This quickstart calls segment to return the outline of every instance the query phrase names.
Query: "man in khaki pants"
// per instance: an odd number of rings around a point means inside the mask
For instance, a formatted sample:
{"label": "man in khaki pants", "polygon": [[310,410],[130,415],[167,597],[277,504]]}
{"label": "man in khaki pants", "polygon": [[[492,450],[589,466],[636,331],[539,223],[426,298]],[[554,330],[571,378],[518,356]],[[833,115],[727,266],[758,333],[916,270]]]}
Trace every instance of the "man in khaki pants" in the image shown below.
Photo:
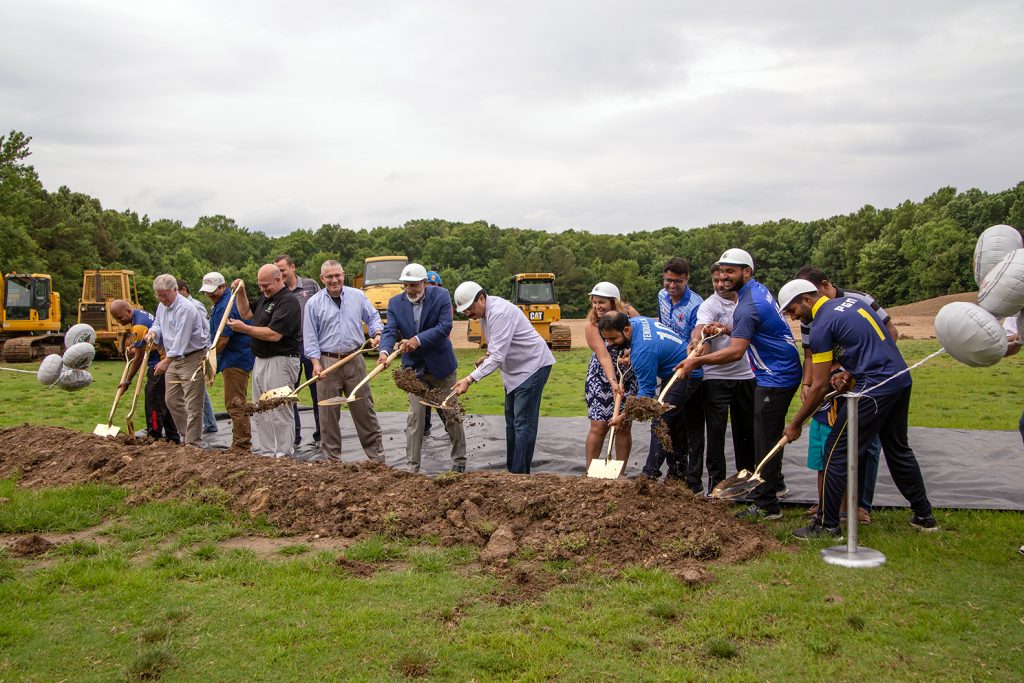
{"label": "man in khaki pants", "polygon": [[159,303],[154,322],[145,338],[165,347],[166,355],[154,368],[154,375],[166,374],[165,401],[184,443],[196,446],[202,446],[203,410],[205,387],[203,372],[195,372],[201,368],[209,344],[209,331],[206,319],[199,312],[197,307],[178,294],[176,279],[171,274],[163,274],[154,279],[153,286]]}
{"label": "man in khaki pants", "polygon": [[[363,323],[367,326],[373,347],[378,347],[383,327],[379,315],[361,290],[344,286],[344,272],[339,262],[330,259],[321,265],[321,279],[325,287],[308,300],[305,310],[302,337],[305,355],[312,361],[314,375],[318,375],[364,344]],[[370,386],[360,389],[360,400],[349,404],[349,410],[363,451],[371,461],[385,462],[381,430],[374,411]],[[319,395],[321,400],[350,392],[367,375],[363,357],[358,357],[336,372],[326,376],[320,382]],[[342,440],[340,424],[340,406],[334,405],[325,406],[320,402],[321,451],[332,460],[342,460]]]}

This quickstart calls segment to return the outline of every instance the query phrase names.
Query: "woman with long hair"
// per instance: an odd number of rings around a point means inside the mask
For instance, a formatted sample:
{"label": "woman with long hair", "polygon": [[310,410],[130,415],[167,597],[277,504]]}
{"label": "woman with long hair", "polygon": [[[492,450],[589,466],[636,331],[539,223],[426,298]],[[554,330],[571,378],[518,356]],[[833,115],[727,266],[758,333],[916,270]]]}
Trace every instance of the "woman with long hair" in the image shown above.
{"label": "woman with long hair", "polygon": [[[600,456],[603,443],[608,431],[616,393],[635,396],[637,389],[636,379],[628,366],[622,367],[623,379],[620,386],[617,372],[619,351],[608,347],[597,329],[597,320],[608,311],[620,311],[631,317],[640,315],[633,307],[623,302],[618,287],[609,282],[598,282],[590,293],[591,308],[588,314],[585,334],[587,342],[593,352],[586,377],[584,390],[590,422],[590,429],[585,442],[586,465],[588,469],[592,459]],[[617,429],[614,438],[615,458],[624,462],[628,460],[632,441],[630,425],[626,421]]]}

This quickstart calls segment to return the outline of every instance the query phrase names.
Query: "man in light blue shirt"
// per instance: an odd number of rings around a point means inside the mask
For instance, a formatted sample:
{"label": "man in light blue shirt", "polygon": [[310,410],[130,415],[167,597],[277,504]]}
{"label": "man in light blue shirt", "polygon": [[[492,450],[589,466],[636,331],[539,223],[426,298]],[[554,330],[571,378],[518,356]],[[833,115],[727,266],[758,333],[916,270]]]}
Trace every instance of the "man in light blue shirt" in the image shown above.
{"label": "man in light blue shirt", "polygon": [[[363,323],[368,328],[373,348],[379,345],[383,327],[378,313],[361,290],[344,286],[344,272],[340,263],[329,259],[321,265],[321,280],[325,287],[308,299],[303,315],[302,334],[304,355],[312,361],[313,375],[319,375],[364,344]],[[374,411],[372,394],[368,385],[359,390],[361,399],[349,404],[349,410],[364,453],[370,460],[385,463],[381,430]],[[318,394],[321,400],[347,394],[366,376],[366,365],[361,357],[352,360],[339,370],[320,379]],[[342,460],[342,437],[340,423],[340,406],[319,404],[321,449],[331,459]]]}
{"label": "man in light blue shirt", "polygon": [[179,294],[176,280],[172,275],[164,274],[154,279],[153,286],[159,303],[154,322],[145,338],[165,347],[166,355],[154,368],[154,375],[166,374],[165,391],[165,400],[184,443],[201,447],[203,427],[203,403],[205,392],[205,382],[202,372],[196,372],[202,365],[209,344],[209,331],[206,320],[196,306]]}

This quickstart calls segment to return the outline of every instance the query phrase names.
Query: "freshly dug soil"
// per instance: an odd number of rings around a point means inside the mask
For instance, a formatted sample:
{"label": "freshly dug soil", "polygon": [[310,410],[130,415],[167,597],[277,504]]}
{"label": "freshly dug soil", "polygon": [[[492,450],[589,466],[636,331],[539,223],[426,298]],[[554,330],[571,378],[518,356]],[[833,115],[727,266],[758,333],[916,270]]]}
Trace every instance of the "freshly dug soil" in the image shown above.
{"label": "freshly dug soil", "polygon": [[19,472],[21,486],[40,487],[99,481],[125,486],[134,491],[133,501],[172,498],[226,499],[236,512],[262,515],[284,532],[356,539],[376,534],[412,538],[435,537],[445,544],[467,543],[481,548],[480,562],[520,585],[541,585],[552,576],[544,562],[563,561],[569,566],[613,574],[626,565],[662,567],[686,580],[707,580],[706,562],[740,562],[780,546],[765,529],[736,520],[727,504],[694,497],[679,483],[656,484],[646,480],[602,480],[548,474],[516,475],[500,472],[445,474],[433,479],[373,463],[306,463],[285,459],[270,459],[238,451],[210,451],[122,435],[106,439],[61,428],[27,425],[0,430],[0,477]]}
{"label": "freshly dug soil", "polygon": [[237,398],[233,400],[232,407],[246,416],[251,416],[255,414],[268,411],[283,405],[290,405],[296,402],[296,398],[286,398],[281,397],[262,400],[260,400],[255,403],[241,401]]}
{"label": "freshly dug soil", "polygon": [[[439,405],[445,400],[450,392],[439,388],[432,388],[417,377],[414,370],[407,368],[398,368],[393,373],[395,384],[401,390],[419,397],[432,404]],[[460,420],[464,414],[463,406],[457,397],[452,397],[445,405],[446,409],[450,408],[453,415]]]}
{"label": "freshly dug soil", "polygon": [[43,554],[57,546],[37,533],[32,535],[20,538],[15,541],[7,547],[14,556],[29,557]]}
{"label": "freshly dug soil", "polygon": [[661,415],[673,407],[663,404],[652,398],[646,397],[628,396],[624,404],[624,411],[628,419],[640,422],[652,421],[652,428],[662,447],[668,451],[673,452],[670,432],[666,423],[661,419]]}

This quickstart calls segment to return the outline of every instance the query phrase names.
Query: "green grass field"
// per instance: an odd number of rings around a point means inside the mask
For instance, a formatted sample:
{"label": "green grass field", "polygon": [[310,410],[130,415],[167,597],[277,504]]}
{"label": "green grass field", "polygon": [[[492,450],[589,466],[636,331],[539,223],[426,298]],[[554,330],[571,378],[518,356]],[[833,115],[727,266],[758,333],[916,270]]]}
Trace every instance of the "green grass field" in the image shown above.
{"label": "green grass field", "polygon": [[[1012,378],[1019,377],[1024,364],[1024,355],[1011,357],[990,368],[970,368],[959,363],[947,355],[943,355],[914,371],[915,384],[910,417],[911,426],[998,430],[1015,429],[1024,403],[1024,387]],[[77,393],[68,393],[58,389],[46,390],[30,375],[0,371],[3,393],[0,427],[30,422],[90,431],[99,423],[105,421],[122,366],[119,362],[95,362],[90,369],[96,379],[91,386]],[[589,351],[576,350],[557,354],[557,362],[545,389],[540,415],[562,417],[587,415],[583,395],[583,383],[590,357]],[[503,392],[500,376],[495,374],[472,387],[465,400],[467,412],[481,414],[501,414],[503,410]],[[371,385],[377,411],[407,411],[407,400],[385,373]],[[900,347],[908,363],[913,364],[939,348],[934,341],[900,341]],[[457,353],[461,376],[467,375],[480,351],[460,349]],[[219,379],[210,391],[215,410],[223,410],[222,385]],[[124,416],[130,403],[130,395],[122,403],[118,414]],[[14,368],[25,369],[32,366],[7,365]]]}
{"label": "green grass field", "polygon": [[[445,680],[972,681],[1018,681],[1024,671],[1024,602],[1018,599],[1024,562],[1015,549],[1024,539],[1024,518],[1017,513],[939,511],[940,534],[913,533],[902,510],[881,511],[861,535],[862,543],[886,553],[889,562],[880,569],[852,570],[825,565],[817,556],[823,542],[794,547],[742,565],[712,567],[717,581],[696,587],[682,583],[661,571],[632,568],[613,578],[582,575],[549,592],[524,599],[475,565],[476,549],[374,537],[340,551],[348,559],[370,564],[376,571],[371,578],[357,578],[336,564],[337,552],[313,552],[299,538],[271,554],[219,545],[229,537],[276,533],[258,520],[234,516],[220,506],[199,500],[150,502],[130,507],[123,490],[98,484],[59,490],[21,490],[10,480],[0,482],[0,532],[87,532],[39,558],[21,559],[0,551],[0,680],[43,681],[167,680],[172,681],[404,680],[414,678]],[[798,510],[772,526],[782,539],[803,519]]]}

